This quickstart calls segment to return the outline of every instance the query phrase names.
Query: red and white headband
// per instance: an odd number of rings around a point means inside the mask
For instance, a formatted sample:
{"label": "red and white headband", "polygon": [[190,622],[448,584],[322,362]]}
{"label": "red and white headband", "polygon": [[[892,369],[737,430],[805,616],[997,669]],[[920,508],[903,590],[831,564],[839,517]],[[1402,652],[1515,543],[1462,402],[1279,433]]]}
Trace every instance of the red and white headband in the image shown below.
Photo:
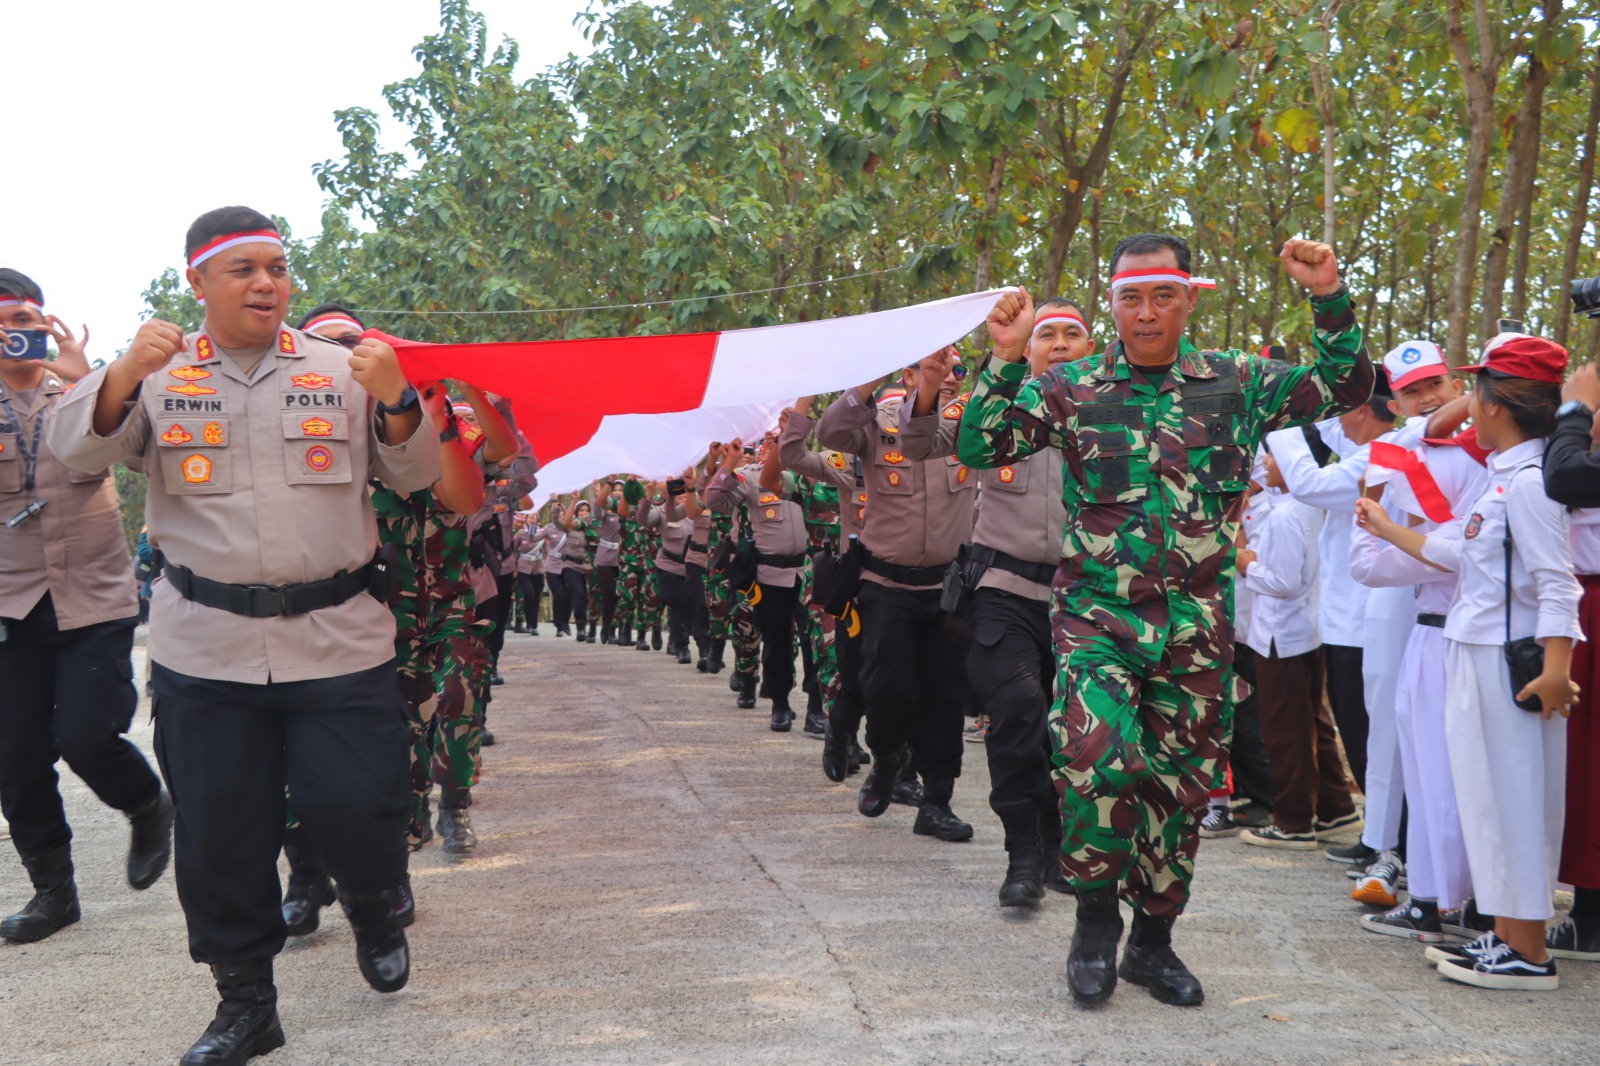
{"label": "red and white headband", "polygon": [[345,315],[331,312],[312,319],[304,328],[304,332],[313,332],[320,327],[332,325],[340,325],[347,326],[359,332],[364,332],[364,328],[360,323]]}
{"label": "red and white headband", "polygon": [[1070,322],[1078,325],[1086,336],[1090,335],[1090,328],[1078,312],[1066,307],[1056,306],[1041,313],[1036,317],[1032,333],[1032,337],[1037,337],[1039,331],[1047,325],[1062,322]]}
{"label": "red and white headband", "polygon": [[1215,280],[1207,278],[1193,277],[1188,273],[1176,268],[1157,268],[1151,269],[1125,271],[1113,274],[1111,281],[1111,289],[1114,293],[1118,288],[1130,284],[1165,282],[1172,282],[1194,288],[1216,288],[1217,284]]}
{"label": "red and white headband", "polygon": [[0,295],[0,308],[19,306],[30,307],[42,313],[42,305],[29,298],[6,293]]}
{"label": "red and white headband", "polygon": [[283,247],[281,235],[274,230],[258,230],[231,233],[219,236],[195,251],[189,259],[189,267],[196,267],[221,252],[236,246],[248,243],[274,243],[281,251]]}

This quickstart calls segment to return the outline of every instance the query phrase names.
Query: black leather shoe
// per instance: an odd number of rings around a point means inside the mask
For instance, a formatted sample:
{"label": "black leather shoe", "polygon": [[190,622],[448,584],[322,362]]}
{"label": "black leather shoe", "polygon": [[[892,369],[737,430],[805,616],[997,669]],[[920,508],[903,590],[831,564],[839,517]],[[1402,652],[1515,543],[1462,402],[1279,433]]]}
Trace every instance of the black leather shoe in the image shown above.
{"label": "black leather shoe", "polygon": [[448,808],[441,806],[439,811],[438,828],[442,850],[448,854],[457,855],[467,855],[474,852],[477,845],[477,839],[473,830],[468,810],[464,808]]}
{"label": "black leather shoe", "polygon": [[903,766],[906,760],[904,752],[888,756],[881,756],[867,776],[858,794],[858,809],[865,817],[874,818],[881,816],[889,808]]}
{"label": "black leather shoe", "polygon": [[956,816],[948,805],[939,805],[925,802],[919,809],[912,830],[918,835],[933,836],[945,842],[963,842],[971,840],[973,835],[973,827]]}
{"label": "black leather shoe", "polygon": [[790,732],[794,716],[785,698],[777,698],[772,700],[772,707],[770,721],[770,729],[775,732]]}
{"label": "black leather shoe", "polygon": [[137,890],[146,889],[156,882],[169,864],[172,848],[172,831],[175,812],[173,802],[165,789],[161,789],[155,799],[139,810],[128,813],[131,829],[130,847],[127,857],[127,877],[130,885]]}
{"label": "black leather shoe", "polygon": [[25,854],[21,856],[35,890],[34,896],[22,910],[0,921],[0,938],[13,942],[30,943],[39,941],[80,920],[81,912],[73,876],[74,870],[69,844],[48,851]]}
{"label": "black leather shoe", "polygon": [[285,833],[284,851],[289,863],[290,873],[288,886],[280,906],[289,937],[307,936],[319,928],[321,908],[334,904],[337,897],[332,883],[302,830],[296,829]]}
{"label": "black leather shoe", "polygon": [[808,711],[803,729],[806,734],[821,739],[825,737],[828,722],[825,714],[821,710]]}
{"label": "black leather shoe", "polygon": [[1173,918],[1153,918],[1140,912],[1135,912],[1134,922],[1119,971],[1122,978],[1147,989],[1154,998],[1166,1004],[1180,1006],[1196,1006],[1203,1003],[1204,993],[1199,981],[1172,950],[1170,940]]}
{"label": "black leather shoe", "polygon": [[583,643],[589,641],[589,636],[588,632],[583,625],[577,625],[575,635],[576,642]]}
{"label": "black leather shoe", "polygon": [[407,873],[401,885],[391,892],[394,908],[394,915],[401,928],[409,928],[414,924],[416,917],[416,907],[409,873]]}
{"label": "black leather shoe", "polygon": [[595,623],[590,623],[588,629],[586,642],[592,644],[596,642],[597,626]]}
{"label": "black leather shoe", "polygon": [[202,1036],[181,1059],[180,1066],[242,1066],[248,1059],[268,1053],[286,1044],[276,1008],[276,991],[272,978],[272,962],[266,960],[236,965],[213,965],[212,969],[221,999],[214,1018]]}
{"label": "black leather shoe", "polygon": [[676,661],[678,664],[685,665],[691,664],[694,660],[691,654],[686,646],[681,646],[678,650],[676,656]]}
{"label": "black leather shoe", "polygon": [[372,988],[383,993],[392,993],[404,987],[409,978],[410,960],[407,940],[395,911],[393,890],[362,896],[341,893],[341,902],[349,919],[356,941],[358,966],[363,977]]}
{"label": "black leather shoe", "polygon": [[505,684],[503,677],[496,672],[492,672],[488,683],[492,686],[499,686]]}
{"label": "black leather shoe", "polygon": [[850,741],[833,733],[830,725],[824,733],[823,742],[822,764],[825,775],[829,780],[837,783],[845,780],[850,772]]}
{"label": "black leather shoe", "polygon": [[1008,868],[998,894],[999,906],[1009,908],[1038,909],[1044,898],[1044,858],[1038,851],[1019,848],[1010,854]]}
{"label": "black leather shoe", "polygon": [[635,650],[643,652],[650,650],[645,635],[642,630],[634,646]]}
{"label": "black leather shoe", "polygon": [[1117,981],[1117,948],[1124,927],[1114,887],[1102,887],[1080,894],[1078,898],[1077,919],[1067,963],[1067,976],[1071,993],[1076,1001],[1082,1004],[1094,1004],[1104,1001],[1114,991]]}
{"label": "black leather shoe", "polygon": [[654,627],[651,632],[651,649],[658,651],[663,649],[662,635],[659,627]]}
{"label": "black leather shoe", "polygon": [[485,727],[481,729],[480,738],[480,746],[486,747],[493,746],[496,742],[496,738],[492,731]]}
{"label": "black leather shoe", "polygon": [[740,694],[735,704],[742,709],[753,709],[756,705],[756,692],[757,680],[755,675],[734,675],[740,682],[739,690]]}

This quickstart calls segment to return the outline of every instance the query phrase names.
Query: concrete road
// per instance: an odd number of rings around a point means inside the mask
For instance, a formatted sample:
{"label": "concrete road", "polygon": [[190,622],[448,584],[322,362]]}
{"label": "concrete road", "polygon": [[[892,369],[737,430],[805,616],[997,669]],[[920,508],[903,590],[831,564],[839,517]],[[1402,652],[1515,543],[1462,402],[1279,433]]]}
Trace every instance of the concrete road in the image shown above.
{"label": "concrete road", "polygon": [[[979,747],[971,745],[954,807],[978,827],[973,843],[949,845],[914,836],[907,807],[870,822],[854,812],[855,788],[825,781],[816,740],[768,732],[765,712],[738,712],[724,682],[654,654],[556,640],[512,635],[490,720],[501,743],[488,750],[474,817],[482,843],[476,858],[451,863],[432,845],[412,861],[420,916],[412,932],[414,976],[402,993],[380,997],[359,979],[349,929],[335,908],[320,931],[284,951],[277,969],[288,1046],[261,1061],[270,1065],[808,1063],[1360,1064],[1593,1063],[1600,1061],[1600,967],[1564,962],[1559,993],[1486,992],[1444,982],[1424,964],[1419,946],[1361,932],[1342,869],[1315,854],[1272,852],[1223,841],[1203,844],[1192,908],[1177,929],[1177,948],[1207,984],[1205,1007],[1179,1011],[1125,985],[1098,1011],[1074,1006],[1063,978],[1073,920],[1070,900],[1053,895],[1035,916],[1007,917],[994,904],[1005,862]],[[190,962],[171,875],[143,894],[121,879],[126,824],[68,775],[63,786],[75,831],[84,921],[38,945],[0,945],[0,1063],[143,1064],[174,1063],[209,1020],[215,1003],[208,972]],[[0,861],[0,903],[8,913],[29,895],[19,864]],[[141,720],[134,737],[148,748],[150,725]]]}

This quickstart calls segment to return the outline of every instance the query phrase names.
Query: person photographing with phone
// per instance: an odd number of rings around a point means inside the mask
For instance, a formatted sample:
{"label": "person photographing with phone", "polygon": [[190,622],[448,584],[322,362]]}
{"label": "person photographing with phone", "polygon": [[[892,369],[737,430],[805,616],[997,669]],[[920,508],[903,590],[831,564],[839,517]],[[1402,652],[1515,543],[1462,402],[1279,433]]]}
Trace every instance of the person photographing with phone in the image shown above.
{"label": "person photographing with phone", "polygon": [[[22,911],[0,921],[0,937],[15,942],[40,941],[80,918],[71,852],[72,832],[65,817],[55,765],[62,758],[102,801],[128,815],[133,829],[126,876],[136,890],[151,886],[169,864],[173,805],[145,758],[122,734],[130,727],[139,698],[132,682],[131,650],[140,607],[111,470],[83,472],[64,465],[43,436],[69,383],[89,373],[81,342],[55,317],[44,314],[42,290],[16,270],[0,269],[0,320],[7,354],[0,362],[0,675],[5,681],[5,699],[0,701],[0,804],[36,894]],[[55,339],[59,355],[54,363],[42,359],[47,339]]]}

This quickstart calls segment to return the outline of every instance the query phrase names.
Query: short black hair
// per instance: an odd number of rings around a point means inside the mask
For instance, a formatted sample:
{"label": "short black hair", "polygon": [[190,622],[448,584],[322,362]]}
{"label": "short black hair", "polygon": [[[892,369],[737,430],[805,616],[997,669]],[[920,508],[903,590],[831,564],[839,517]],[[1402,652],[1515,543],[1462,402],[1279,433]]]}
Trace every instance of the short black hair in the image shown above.
{"label": "short black hair", "polygon": [[328,314],[338,314],[349,318],[354,321],[364,330],[366,325],[354,312],[344,306],[330,303],[326,303],[314,307],[303,316],[295,328],[304,331],[309,323],[321,316]]}
{"label": "short black hair", "polygon": [[267,216],[251,208],[240,206],[230,206],[211,210],[198,217],[188,229],[185,244],[185,260],[190,259],[202,247],[219,237],[235,233],[262,230],[278,231],[277,225]]}
{"label": "short black hair", "polygon": [[44,302],[42,290],[31,278],[12,268],[0,268],[0,294],[32,301],[42,306]]}
{"label": "short black hair", "polygon": [[1175,255],[1178,269],[1188,274],[1191,270],[1192,257],[1189,246],[1183,238],[1168,234],[1142,233],[1123,238],[1115,247],[1110,260],[1110,272],[1114,274],[1121,258],[1126,255],[1137,255],[1158,254],[1164,251],[1170,251]]}
{"label": "short black hair", "polygon": [[1045,300],[1037,305],[1036,311],[1055,306],[1066,307],[1076,311],[1081,317],[1086,315],[1084,307],[1072,299],[1062,296],[1056,296]]}
{"label": "short black hair", "polygon": [[1389,408],[1390,397],[1374,395],[1366,402],[1372,414],[1381,421],[1388,423],[1394,423],[1398,416]]}

